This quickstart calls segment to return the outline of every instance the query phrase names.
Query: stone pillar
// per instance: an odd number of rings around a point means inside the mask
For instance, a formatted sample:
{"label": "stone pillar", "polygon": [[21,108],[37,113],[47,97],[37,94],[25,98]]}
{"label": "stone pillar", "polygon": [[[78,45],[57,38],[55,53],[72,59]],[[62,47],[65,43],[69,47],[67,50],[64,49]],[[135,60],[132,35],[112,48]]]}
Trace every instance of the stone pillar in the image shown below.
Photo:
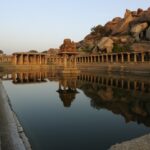
{"label": "stone pillar", "polygon": [[23,54],[21,54],[21,65],[23,65]]}
{"label": "stone pillar", "polygon": [[100,56],[98,54],[98,63],[100,63]]}
{"label": "stone pillar", "polygon": [[143,64],[144,62],[144,52],[142,52],[141,55],[141,60]]}
{"label": "stone pillar", "polygon": [[41,57],[41,53],[39,56],[40,66],[42,64]]}
{"label": "stone pillar", "polygon": [[116,54],[116,61],[118,64],[118,54]]}
{"label": "stone pillar", "polygon": [[104,61],[104,55],[102,53],[101,57],[102,55],[102,64]]}
{"label": "stone pillar", "polygon": [[34,54],[33,57],[33,64],[37,64],[36,61],[36,54]]}
{"label": "stone pillar", "polygon": [[125,54],[121,53],[121,62],[124,63],[124,55]]}
{"label": "stone pillar", "polygon": [[134,61],[136,64],[137,61],[137,57],[135,52],[134,54]]}
{"label": "stone pillar", "polygon": [[[45,66],[47,63],[47,58],[45,54]],[[59,61],[59,58],[58,59]]]}
{"label": "stone pillar", "polygon": [[74,68],[76,68],[76,57],[75,55],[73,59],[74,63],[73,61],[74,65],[73,63]]}
{"label": "stone pillar", "polygon": [[113,55],[111,53],[110,57],[111,55],[111,63],[113,63]]}
{"label": "stone pillar", "polygon": [[106,63],[108,63],[108,54],[106,54]]}
{"label": "stone pillar", "polygon": [[18,55],[14,54],[14,63],[16,66],[17,62],[17,56]]}
{"label": "stone pillar", "polygon": [[128,63],[130,63],[130,53],[127,54],[128,59]]}
{"label": "stone pillar", "polygon": [[29,55],[27,54],[26,58],[27,56],[27,64],[29,65],[30,64],[29,59]]}
{"label": "stone pillar", "polygon": [[67,55],[65,53],[63,57],[64,59],[64,68],[67,68]]}

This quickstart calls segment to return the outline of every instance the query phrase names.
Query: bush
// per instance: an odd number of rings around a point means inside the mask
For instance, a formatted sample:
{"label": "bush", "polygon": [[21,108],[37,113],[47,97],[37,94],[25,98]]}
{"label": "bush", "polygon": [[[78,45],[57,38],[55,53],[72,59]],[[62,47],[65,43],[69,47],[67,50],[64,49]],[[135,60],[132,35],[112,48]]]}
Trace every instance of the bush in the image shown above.
{"label": "bush", "polygon": [[128,52],[132,51],[131,47],[132,46],[128,44],[124,45],[114,44],[114,46],[112,50],[114,53],[123,52]]}

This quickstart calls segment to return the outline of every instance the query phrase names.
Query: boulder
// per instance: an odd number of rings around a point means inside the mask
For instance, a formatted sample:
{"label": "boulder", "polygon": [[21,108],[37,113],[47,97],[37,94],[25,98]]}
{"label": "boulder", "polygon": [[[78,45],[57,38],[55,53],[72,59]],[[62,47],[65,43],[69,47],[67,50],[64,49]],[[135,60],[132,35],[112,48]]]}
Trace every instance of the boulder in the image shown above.
{"label": "boulder", "polygon": [[113,95],[113,91],[111,87],[107,87],[106,90],[99,90],[97,94],[98,94],[98,96],[102,99],[100,100],[107,101],[112,101]]}
{"label": "boulder", "polygon": [[132,12],[130,10],[126,9],[126,11],[124,15],[124,17],[125,19],[132,15]]}
{"label": "boulder", "polygon": [[99,49],[103,51],[104,50],[106,50],[107,53],[111,53],[113,48],[113,40],[111,38],[107,37],[103,37],[97,45]]}
{"label": "boulder", "polygon": [[137,15],[141,15],[139,14],[143,13],[143,9],[139,8],[138,7],[137,14]]}
{"label": "boulder", "polygon": [[148,23],[146,22],[142,23],[137,24],[131,28],[131,31],[130,31],[133,36],[136,40],[136,41],[140,41],[140,36],[141,32],[145,30],[148,26]]}
{"label": "boulder", "polygon": [[131,11],[127,10],[126,11],[126,12],[124,16],[124,18],[120,23],[119,21],[119,25],[118,23],[115,29],[112,33],[112,35],[121,34],[128,34],[129,30],[129,24],[133,19],[133,17]]}
{"label": "boulder", "polygon": [[146,31],[146,39],[150,41],[150,26]]}

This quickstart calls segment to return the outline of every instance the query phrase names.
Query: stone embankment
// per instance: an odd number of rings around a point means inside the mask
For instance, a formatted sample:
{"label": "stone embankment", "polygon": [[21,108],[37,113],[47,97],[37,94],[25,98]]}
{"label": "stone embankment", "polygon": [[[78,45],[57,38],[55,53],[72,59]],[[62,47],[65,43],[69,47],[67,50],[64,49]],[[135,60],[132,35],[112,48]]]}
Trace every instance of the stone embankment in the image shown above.
{"label": "stone embankment", "polygon": [[126,141],[122,143],[114,145],[109,149],[112,150],[149,150],[150,148],[150,134],[146,135],[145,135],[141,137],[133,139],[129,141]]}
{"label": "stone embankment", "polygon": [[31,150],[31,147],[27,138],[24,133],[23,129],[20,124],[16,116],[11,107],[9,99],[7,94],[2,84],[1,78],[0,80],[0,150]]}

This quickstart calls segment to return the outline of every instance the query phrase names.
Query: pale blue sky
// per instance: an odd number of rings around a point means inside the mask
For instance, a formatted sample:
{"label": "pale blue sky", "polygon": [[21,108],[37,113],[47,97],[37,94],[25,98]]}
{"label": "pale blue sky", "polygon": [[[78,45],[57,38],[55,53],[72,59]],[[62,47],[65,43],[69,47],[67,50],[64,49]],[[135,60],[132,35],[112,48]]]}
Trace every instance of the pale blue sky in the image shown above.
{"label": "pale blue sky", "polygon": [[150,0],[0,0],[0,48],[6,53],[11,53],[17,51],[27,51],[31,49],[35,49],[41,51],[46,50],[51,47],[56,48],[60,46],[64,38],[70,38],[75,41],[79,41],[85,37],[89,33],[91,28],[99,24],[103,24],[117,16],[123,17],[126,8],[133,10],[140,8],[147,9],[150,5]]}

